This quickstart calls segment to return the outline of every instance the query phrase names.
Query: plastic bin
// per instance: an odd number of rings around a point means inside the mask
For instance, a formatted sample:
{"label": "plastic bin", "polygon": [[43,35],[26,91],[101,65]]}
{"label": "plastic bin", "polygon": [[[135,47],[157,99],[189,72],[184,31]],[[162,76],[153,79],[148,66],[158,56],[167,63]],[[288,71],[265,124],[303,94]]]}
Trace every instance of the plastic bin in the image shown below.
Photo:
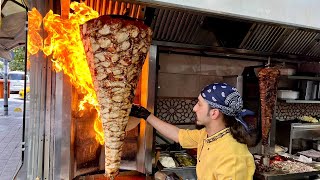
{"label": "plastic bin", "polygon": [[[4,79],[0,79],[0,99],[4,98]],[[10,96],[10,82],[8,79],[8,99]]]}

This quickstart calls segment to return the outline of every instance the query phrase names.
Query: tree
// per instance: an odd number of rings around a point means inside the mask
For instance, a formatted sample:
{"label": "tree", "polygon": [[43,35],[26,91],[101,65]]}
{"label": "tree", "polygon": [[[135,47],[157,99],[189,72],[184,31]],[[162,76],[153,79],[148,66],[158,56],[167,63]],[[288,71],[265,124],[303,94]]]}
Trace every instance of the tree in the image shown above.
{"label": "tree", "polygon": [[3,62],[0,61],[0,72],[3,71],[4,66]]}
{"label": "tree", "polygon": [[22,47],[18,47],[12,50],[14,54],[14,59],[9,63],[9,67],[11,71],[24,71],[25,67],[24,65],[25,61],[25,48],[23,45]]}

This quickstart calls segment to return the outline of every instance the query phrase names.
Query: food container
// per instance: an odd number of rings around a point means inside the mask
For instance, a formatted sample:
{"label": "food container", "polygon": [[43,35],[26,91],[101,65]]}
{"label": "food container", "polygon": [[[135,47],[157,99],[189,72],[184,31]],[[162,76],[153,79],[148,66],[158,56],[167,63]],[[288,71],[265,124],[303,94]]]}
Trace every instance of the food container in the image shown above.
{"label": "food container", "polygon": [[281,75],[285,75],[290,76],[295,74],[296,72],[296,70],[292,68],[281,68],[280,70],[279,68],[280,74]]}
{"label": "food container", "polygon": [[312,160],[316,161],[320,161],[320,152],[313,149],[309,149],[309,150],[302,151],[297,153],[297,154],[302,155],[307,157],[312,158]]}
{"label": "food container", "polygon": [[280,99],[291,100],[298,99],[299,97],[299,93],[298,91],[288,90],[278,90],[277,93],[277,97]]}
{"label": "food container", "polygon": [[313,145],[313,149],[318,150],[319,152],[320,148],[320,142],[318,141],[316,142],[314,142]]}
{"label": "food container", "polygon": [[159,161],[158,162],[161,167],[160,169],[169,168],[175,168],[179,167],[179,165],[173,157],[168,153],[161,153],[159,159]]}
{"label": "food container", "polygon": [[193,157],[186,153],[175,153],[174,156],[178,163],[179,163],[180,167],[192,167],[196,166],[196,161]]}
{"label": "food container", "polygon": [[[196,172],[196,168],[195,166],[196,160],[189,155],[190,154],[185,153],[185,151],[172,151],[163,153],[165,152],[160,153],[159,161],[158,160],[157,165],[158,169],[162,172],[169,173],[174,173],[183,178],[184,179],[195,180],[197,179]],[[172,168],[163,166],[160,161],[160,158],[164,158],[162,157],[172,157],[176,164],[176,167],[172,167]],[[179,157],[179,160],[181,160],[181,157],[187,157],[188,159],[191,158],[192,160],[192,165],[195,165],[193,166],[184,166],[183,167],[184,163],[180,164],[179,163],[177,158],[175,157]]]}
{"label": "food container", "polygon": [[313,84],[316,82],[309,80],[302,80],[300,81],[299,81],[298,85],[300,93],[300,99],[307,100],[312,100],[313,96],[313,92],[314,88]]}

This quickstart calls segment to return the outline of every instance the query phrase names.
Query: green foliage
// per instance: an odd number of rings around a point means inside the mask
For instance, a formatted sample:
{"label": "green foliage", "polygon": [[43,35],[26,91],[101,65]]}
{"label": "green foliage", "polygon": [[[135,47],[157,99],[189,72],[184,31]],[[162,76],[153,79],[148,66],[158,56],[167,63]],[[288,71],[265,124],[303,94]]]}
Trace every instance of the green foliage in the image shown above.
{"label": "green foliage", "polygon": [[3,71],[4,66],[3,62],[0,61],[0,72]]}
{"label": "green foliage", "polygon": [[25,55],[25,47],[23,46],[19,47],[18,47],[12,50],[14,54],[14,60],[10,61],[9,65],[10,71],[24,71]]}

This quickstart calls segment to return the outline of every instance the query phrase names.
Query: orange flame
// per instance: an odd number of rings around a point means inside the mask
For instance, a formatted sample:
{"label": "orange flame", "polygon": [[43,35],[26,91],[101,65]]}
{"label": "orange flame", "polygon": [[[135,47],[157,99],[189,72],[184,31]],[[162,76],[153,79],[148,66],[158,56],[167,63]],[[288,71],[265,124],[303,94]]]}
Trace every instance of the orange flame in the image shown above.
{"label": "orange flame", "polygon": [[40,13],[34,8],[30,11],[28,13],[28,35],[27,39],[28,43],[27,48],[27,68],[29,71],[30,67],[30,63],[29,56],[32,55],[37,54],[39,50],[41,50],[43,46],[43,40],[40,34],[39,34],[41,26],[42,21],[42,17]]}
{"label": "orange flame", "polygon": [[43,40],[40,34],[39,34],[42,21],[42,17],[40,13],[34,8],[30,11],[28,13],[28,29],[29,27],[28,36],[28,44],[27,49],[28,55],[32,54],[33,55],[37,53],[38,53],[38,51],[42,49],[43,45]]}
{"label": "orange flame", "polygon": [[[80,29],[79,25],[83,24],[89,20],[99,16],[98,12],[95,11],[88,7],[83,3],[71,2],[70,7],[75,13],[70,13],[68,19],[62,19],[59,15],[55,14],[50,10],[43,19],[43,24],[44,28],[48,34],[44,41],[43,51],[46,56],[52,55],[52,59],[54,70],[57,72],[62,71],[69,77],[71,82],[78,92],[85,95],[79,106],[80,111],[86,108],[95,108],[98,113],[98,117],[94,123],[94,128],[96,132],[96,139],[100,144],[104,144],[104,137],[100,115],[99,105],[88,65],[85,52],[80,33]],[[38,19],[42,15],[37,14]]]}

